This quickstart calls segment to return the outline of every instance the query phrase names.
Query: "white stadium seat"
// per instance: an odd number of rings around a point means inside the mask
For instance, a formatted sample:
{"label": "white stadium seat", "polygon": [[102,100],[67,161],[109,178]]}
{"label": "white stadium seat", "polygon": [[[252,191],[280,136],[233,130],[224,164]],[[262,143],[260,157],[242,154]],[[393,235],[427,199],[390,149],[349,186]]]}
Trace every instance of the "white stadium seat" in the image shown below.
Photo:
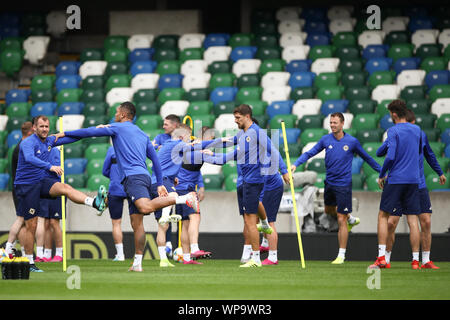
{"label": "white stadium seat", "polygon": [[439,43],[442,44],[443,51],[450,43],[450,29],[443,29],[439,35],[438,40]]}
{"label": "white stadium seat", "polygon": [[98,60],[96,61],[87,61],[82,64],[81,65],[79,69],[79,73],[82,79],[84,79],[89,76],[94,76],[103,75],[105,71],[107,64],[107,62],[102,60]]}
{"label": "white stadium seat", "polygon": [[436,99],[431,106],[431,113],[436,114],[438,118],[443,114],[450,114],[450,98],[438,98],[440,99]]}
{"label": "white stadium seat", "polygon": [[25,51],[24,59],[28,60],[30,64],[38,64],[45,56],[47,52],[48,47],[50,40],[50,36],[29,36],[23,43],[23,47]]}
{"label": "white stadium seat", "polygon": [[121,87],[117,88],[112,88],[106,95],[106,102],[107,102],[109,106],[113,106],[116,103],[121,103],[127,101],[132,101],[134,92],[133,88],[129,87],[130,88],[124,87]]}
{"label": "white stadium seat", "polygon": [[232,73],[236,75],[236,77],[240,77],[243,74],[254,74],[258,73],[260,65],[261,65],[261,60],[257,59],[240,59],[233,64],[232,69]]}
{"label": "white stadium seat", "polygon": [[307,37],[307,33],[305,32],[289,32],[287,33],[283,33],[280,38],[279,43],[282,48],[289,46],[294,46],[303,45]]}
{"label": "white stadium seat", "polygon": [[297,115],[298,119],[300,119],[305,115],[315,115],[319,114],[321,107],[322,103],[321,99],[298,99],[293,106],[292,110],[292,114]]}
{"label": "white stadium seat", "polygon": [[376,45],[383,44],[384,36],[385,38],[385,33],[382,31],[377,30],[373,30],[367,31],[367,30],[363,32],[358,36],[358,44],[362,46],[364,48],[368,46],[369,45]]}
{"label": "white stadium seat", "polygon": [[[62,117],[63,127],[64,131],[77,130],[82,128],[85,117],[84,115],[63,115]],[[56,130],[59,131],[59,121],[57,121],[56,124]]]}
{"label": "white stadium seat", "polygon": [[354,6],[345,6],[337,5],[329,8],[327,12],[327,16],[329,20],[343,19],[350,18],[354,10]]}
{"label": "white stadium seat", "polygon": [[200,170],[202,175],[216,175],[221,173],[222,171],[222,166],[208,163],[205,162],[202,166]]}
{"label": "white stadium seat", "polygon": [[206,61],[202,60],[186,60],[181,66],[180,73],[183,75],[201,73],[206,73],[207,69],[207,65]]}
{"label": "white stadium seat", "polygon": [[[323,150],[314,156],[307,160],[307,163],[311,162],[314,159],[324,159],[326,154],[325,148],[324,150]],[[302,149],[302,154],[310,150],[315,146],[317,142],[308,142]]]}
{"label": "white stadium seat", "polygon": [[283,48],[282,53],[282,59],[286,61],[287,64],[293,60],[302,60],[307,59],[310,50],[310,46],[308,45],[297,45],[295,46],[287,46]]}
{"label": "white stadium seat", "polygon": [[234,130],[239,128],[235,122],[235,118],[234,115],[230,113],[231,114],[225,113],[227,114],[220,114],[216,119],[214,124],[214,128],[218,130],[221,133],[226,130]]}
{"label": "white stadium seat", "polygon": [[298,19],[300,14],[301,14],[302,8],[300,7],[295,7],[289,6],[291,7],[282,7],[277,10],[275,16],[278,21],[285,20],[293,20]]}
{"label": "white stadium seat", "polygon": [[189,106],[189,101],[181,100],[174,100],[170,101],[167,101],[162,105],[160,110],[160,114],[163,119],[167,116],[171,114],[174,114],[181,117],[185,116],[187,112],[187,110]]}
{"label": "white stadium seat", "polygon": [[[343,129],[350,129],[354,116],[352,113],[343,113],[344,119],[344,125]],[[331,133],[330,121],[331,115],[330,113],[323,121],[323,128],[328,130]]]}
{"label": "white stadium seat", "polygon": [[265,89],[265,88],[272,87],[287,86],[290,77],[290,73],[288,72],[268,72],[262,77],[261,82],[261,87]]}
{"label": "white stadium seat", "polygon": [[393,99],[398,99],[401,91],[399,86],[395,84],[389,84],[385,85],[378,85],[372,92],[372,97],[371,95],[372,100],[376,100],[379,104],[383,100]]}
{"label": "white stadium seat", "polygon": [[403,31],[407,30],[407,28],[409,21],[409,17],[405,16],[395,16],[390,17],[387,17],[382,23],[382,30],[386,33],[384,34],[388,34],[393,31]]}
{"label": "white stadium seat", "polygon": [[233,49],[229,46],[209,46],[205,51],[203,55],[203,59],[207,62],[208,65],[215,61],[226,61],[228,60],[232,50]]}
{"label": "white stadium seat", "polygon": [[402,90],[407,86],[416,86],[423,85],[424,80],[426,73],[424,70],[402,70],[399,75],[398,73],[397,80],[397,84],[400,88]]}
{"label": "white stadium seat", "polygon": [[140,89],[154,89],[158,87],[159,74],[155,73],[140,73],[133,77],[131,81],[131,87],[133,88],[134,92],[138,91]]}
{"label": "white stadium seat", "polygon": [[289,86],[282,86],[280,87],[272,87],[266,88],[263,90],[262,97],[261,99],[269,104],[270,104],[274,101],[282,101],[289,100],[289,96],[291,91],[291,87]]}
{"label": "white stadium seat", "polygon": [[8,116],[6,115],[0,115],[0,131],[5,131],[8,120]]}
{"label": "white stadium seat", "polygon": [[182,81],[182,86],[186,91],[190,91],[192,89],[208,88],[211,75],[210,73],[196,73],[194,74],[189,74],[185,75]]}
{"label": "white stadium seat", "polygon": [[178,45],[180,51],[187,48],[200,48],[203,46],[203,42],[205,38],[205,34],[199,33],[186,33],[188,34],[184,34],[179,38]]}
{"label": "white stadium seat", "polygon": [[354,18],[347,18],[343,19],[337,19],[330,21],[329,25],[329,29],[334,35],[338,33],[339,32],[352,32],[356,23],[357,20]]}
{"label": "white stadium seat", "polygon": [[303,27],[305,23],[305,21],[306,20],[297,18],[298,19],[295,19],[283,20],[278,23],[278,32],[281,34],[291,32],[301,32]]}
{"label": "white stadium seat", "polygon": [[336,72],[338,68],[339,64],[339,58],[318,58],[312,63],[311,67],[311,71],[317,74],[318,76],[320,73],[327,72]]}
{"label": "white stadium seat", "polygon": [[133,51],[134,49],[141,48],[150,48],[152,45],[153,40],[155,35],[151,34],[135,34],[130,37],[127,41],[127,46],[130,51]]}
{"label": "white stadium seat", "polygon": [[436,44],[439,33],[439,30],[435,29],[419,29],[414,32],[411,37],[411,41],[415,46],[415,50],[416,50],[423,44]]}

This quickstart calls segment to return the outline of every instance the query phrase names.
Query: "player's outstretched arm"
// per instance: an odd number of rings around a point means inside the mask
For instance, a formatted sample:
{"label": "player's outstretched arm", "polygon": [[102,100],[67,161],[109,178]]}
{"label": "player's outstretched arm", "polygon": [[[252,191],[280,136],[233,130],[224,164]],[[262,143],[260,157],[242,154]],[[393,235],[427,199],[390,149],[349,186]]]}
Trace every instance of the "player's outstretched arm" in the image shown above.
{"label": "player's outstretched arm", "polygon": [[[360,141],[357,141],[356,146],[356,153],[365,161],[375,170],[378,172],[382,171],[381,170],[381,166],[364,150],[359,142]],[[388,149],[387,146],[386,149]]]}
{"label": "player's outstretched arm", "polygon": [[116,133],[113,126],[105,126],[103,127],[92,127],[69,131],[64,132],[65,136],[68,137],[81,139],[84,138],[97,137],[108,136],[112,136]]}
{"label": "player's outstretched arm", "polygon": [[382,168],[381,167],[379,178],[384,178],[388,170],[392,168],[395,158],[395,157],[397,146],[395,135],[396,135],[394,131],[389,129],[387,141],[388,149]]}
{"label": "player's outstretched arm", "polygon": [[20,146],[20,151],[23,155],[25,162],[29,163],[34,166],[43,169],[48,170],[52,167],[51,163],[43,161],[35,156],[34,146],[31,139],[28,142],[28,139],[22,142]]}
{"label": "player's outstretched arm", "polygon": [[309,159],[313,157],[322,151],[325,147],[323,142],[323,138],[321,138],[310,150],[304,153],[295,161],[294,165],[291,166],[291,171],[294,172],[297,167],[304,163]]}
{"label": "player's outstretched arm", "polygon": [[388,147],[387,142],[387,140],[385,140],[381,146],[377,149],[376,154],[377,157],[381,157],[386,155]]}
{"label": "player's outstretched arm", "polygon": [[103,166],[102,173],[105,177],[110,178],[111,167],[112,163],[112,157],[114,150],[113,152],[112,146],[108,151],[105,158]]}

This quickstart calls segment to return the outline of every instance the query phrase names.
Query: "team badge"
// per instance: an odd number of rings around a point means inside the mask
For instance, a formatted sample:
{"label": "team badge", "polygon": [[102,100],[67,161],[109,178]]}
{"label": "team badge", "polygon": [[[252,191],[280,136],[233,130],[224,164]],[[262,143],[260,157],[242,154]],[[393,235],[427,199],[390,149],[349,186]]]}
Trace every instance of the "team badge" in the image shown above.
{"label": "team badge", "polygon": [[30,208],[29,213],[32,215],[36,214],[35,213],[35,209],[34,208]]}
{"label": "team badge", "polygon": [[344,145],[343,149],[344,151],[348,151],[349,148],[348,145]]}
{"label": "team badge", "polygon": [[246,138],[246,142],[249,143],[251,139],[248,135]]}
{"label": "team badge", "polygon": [[48,150],[50,153],[51,150],[51,146],[48,146]]}

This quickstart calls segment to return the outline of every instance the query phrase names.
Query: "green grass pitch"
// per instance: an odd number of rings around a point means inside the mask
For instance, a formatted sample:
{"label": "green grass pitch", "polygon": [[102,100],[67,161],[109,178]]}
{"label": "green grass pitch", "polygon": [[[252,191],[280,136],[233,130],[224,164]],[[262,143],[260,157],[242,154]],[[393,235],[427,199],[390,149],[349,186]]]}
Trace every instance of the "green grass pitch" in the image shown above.
{"label": "green grass pitch", "polygon": [[62,272],[62,263],[38,263],[45,273],[31,273],[30,280],[0,280],[0,300],[52,299],[85,299],[119,299],[134,300],[138,299],[167,300],[276,300],[328,299],[401,300],[429,299],[433,300],[450,299],[450,291],[448,287],[450,280],[450,262],[435,262],[442,269],[436,270],[412,270],[409,262],[392,262],[392,268],[380,270],[379,289],[369,289],[366,282],[376,284],[368,278],[377,274],[367,274],[367,267],[374,261],[360,262],[348,261],[343,265],[335,266],[326,261],[306,261],[306,268],[302,269],[299,261],[280,261],[279,266],[267,266],[260,268],[239,268],[239,260],[202,260],[205,265],[183,265],[177,262],[174,268],[160,268],[158,260],[143,260],[143,273],[127,272],[131,260],[120,262],[101,260],[68,260],[67,266],[75,265],[80,268],[80,289],[68,289],[67,284],[69,277],[74,275]]}

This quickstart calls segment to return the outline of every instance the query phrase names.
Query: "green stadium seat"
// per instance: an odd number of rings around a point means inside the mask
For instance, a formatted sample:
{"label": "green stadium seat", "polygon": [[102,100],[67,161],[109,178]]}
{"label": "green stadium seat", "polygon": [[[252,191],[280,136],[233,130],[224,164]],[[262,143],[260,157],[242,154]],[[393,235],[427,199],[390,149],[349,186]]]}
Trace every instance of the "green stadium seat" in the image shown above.
{"label": "green stadium seat", "polygon": [[360,144],[362,144],[362,148],[372,157],[376,157],[376,152],[378,148],[382,145],[382,142],[367,142],[363,143]]}
{"label": "green stadium seat", "polygon": [[212,74],[209,84],[210,91],[218,87],[233,87],[236,80],[236,76],[232,73],[217,73],[213,75]]}
{"label": "green stadium seat", "polygon": [[66,102],[77,102],[79,101],[83,91],[82,89],[62,89],[57,93],[56,97],[56,101],[59,105]]}
{"label": "green stadium seat", "polygon": [[83,115],[88,116],[93,116],[106,115],[106,112],[108,108],[108,105],[104,102],[88,102],[83,109]]}
{"label": "green stadium seat", "polygon": [[278,47],[258,47],[258,49],[255,55],[255,59],[265,60],[274,59],[281,59],[282,48]]}
{"label": "green stadium seat", "polygon": [[271,72],[275,71],[275,72],[279,71],[280,72],[284,71],[284,70],[286,63],[283,59],[265,59],[267,60],[263,60],[260,66],[259,73],[264,76],[267,72]]}
{"label": "green stadium seat", "polygon": [[278,114],[280,115],[275,115],[270,121],[269,125],[271,130],[272,129],[281,129],[281,122],[284,121],[285,123],[285,128],[295,128],[295,125],[297,120],[297,116],[292,114]]}
{"label": "green stadium seat", "polygon": [[444,129],[450,128],[450,113],[445,113],[447,114],[443,114],[437,119],[436,128],[440,129],[442,132],[446,130]]}
{"label": "green stadium seat", "polygon": [[382,188],[381,190],[378,184],[378,180],[379,174],[377,173],[372,173],[371,175],[367,176],[366,180],[367,188],[368,191],[381,192],[382,192]]}
{"label": "green stadium seat", "polygon": [[88,175],[88,176],[97,175],[102,175],[102,171],[104,162],[104,159],[98,158],[100,159],[93,159],[89,160],[87,165],[86,167],[86,171]]}
{"label": "green stadium seat", "polygon": [[357,44],[357,36],[355,32],[338,32],[333,36],[332,40],[332,44],[337,47],[342,46],[356,46]]}
{"label": "green stadium seat", "polygon": [[24,39],[21,37],[4,37],[0,42],[0,51],[3,51],[8,49],[21,50],[22,48]]}
{"label": "green stadium seat", "polygon": [[387,56],[392,59],[394,63],[397,59],[403,58],[406,58],[413,57],[414,53],[414,45],[410,43],[396,43],[391,45],[387,53]]}
{"label": "green stadium seat", "polygon": [[234,110],[237,105],[238,104],[234,101],[223,101],[225,102],[220,102],[213,107],[213,111],[216,116],[219,116],[220,114],[229,113],[233,113]]}
{"label": "green stadium seat", "polygon": [[219,174],[209,174],[207,175],[203,175],[203,180],[205,187],[206,190],[211,191],[218,190],[222,190],[222,186],[224,181],[224,179],[223,175]]}
{"label": "green stadium seat", "polygon": [[260,116],[265,115],[265,114],[268,104],[266,101],[258,100],[245,100],[241,103],[246,104],[248,104],[252,109],[252,115],[255,116]]}
{"label": "green stadium seat", "polygon": [[85,150],[90,146],[93,145],[103,144],[104,145],[111,145],[110,142],[111,138],[108,136],[104,136],[100,137],[94,137],[82,139],[82,142],[84,146]]}
{"label": "green stadium seat", "polygon": [[39,102],[50,102],[54,101],[54,94],[52,89],[45,89],[47,90],[42,90],[32,91],[31,94],[31,100],[33,105]]}
{"label": "green stadium seat", "polygon": [[436,156],[438,158],[443,156],[443,153],[445,148],[445,144],[441,142],[433,142],[429,141],[429,144],[433,152]]}
{"label": "green stadium seat", "polygon": [[138,116],[136,123],[136,124],[141,130],[146,131],[154,129],[158,129],[162,127],[163,121],[160,115],[143,115],[139,117]]}
{"label": "green stadium seat", "polygon": [[152,141],[157,135],[165,133],[163,129],[151,129],[149,130],[145,130],[144,132],[149,136]]}
{"label": "green stadium seat", "polygon": [[336,47],[332,45],[316,45],[311,48],[309,52],[309,59],[313,60],[313,61],[320,58],[330,58],[334,56],[334,52],[336,51]]}
{"label": "green stadium seat", "polygon": [[261,97],[263,92],[263,88],[261,87],[242,87],[244,88],[240,88],[236,95],[235,100],[236,102],[241,103],[248,100],[261,100]]}
{"label": "green stadium seat", "polygon": [[210,114],[213,108],[213,102],[208,100],[204,100],[206,101],[199,101],[191,102],[188,108],[187,113],[187,114],[191,116],[196,115],[205,115]]}
{"label": "green stadium seat", "polygon": [[237,173],[235,174],[231,174],[226,177],[224,182],[225,186],[225,190],[228,191],[236,191],[237,187],[236,188],[237,180],[238,176]]}
{"label": "green stadium seat", "polygon": [[65,175],[65,182],[74,188],[78,190],[78,189],[85,188],[86,182],[86,178],[85,174],[73,174],[69,175]]}
{"label": "green stadium seat", "polygon": [[23,59],[25,54],[25,50],[21,49],[5,49],[0,52],[0,70],[4,72],[8,77],[12,77],[13,75],[21,70],[23,63]]}
{"label": "green stadium seat", "polygon": [[[269,119],[267,115],[263,114],[265,115],[254,115],[253,118],[257,120],[255,121],[258,121],[260,127],[264,129],[268,128],[267,127],[267,124]],[[286,127],[287,129],[287,125],[286,123]]]}
{"label": "green stadium seat", "polygon": [[420,69],[422,69],[426,71],[427,74],[431,71],[440,70],[446,70],[448,62],[446,58],[444,57],[428,57],[423,59],[420,65]]}
{"label": "green stadium seat", "polygon": [[85,90],[88,89],[103,89],[104,87],[104,81],[103,76],[97,75],[98,76],[90,75],[92,76],[88,76],[83,80],[81,85],[81,89]]}
{"label": "green stadium seat", "polygon": [[159,49],[155,49],[155,52],[152,58],[154,61],[158,62],[158,64],[164,61],[177,61],[178,59],[179,51],[178,49],[166,48],[157,48]]}
{"label": "green stadium seat", "polygon": [[356,87],[365,86],[366,84],[366,72],[360,71],[356,72],[353,72],[343,73],[341,79],[342,85],[347,88],[348,87]]}
{"label": "green stadium seat", "polygon": [[179,59],[180,62],[183,63],[188,60],[203,60],[204,48],[185,48],[180,52]]}
{"label": "green stadium seat", "polygon": [[[294,159],[295,159],[299,157],[301,154],[303,145],[301,144],[296,143],[294,144],[288,144],[289,155],[292,163],[294,157]],[[280,154],[281,154],[283,158],[286,154],[285,150],[284,143],[278,147],[280,147]]]}
{"label": "green stadium seat", "polygon": [[85,104],[90,103],[103,103],[105,100],[105,91],[101,88],[97,89],[87,89],[83,90],[79,99]]}
{"label": "green stadium seat", "polygon": [[152,43],[152,47],[162,49],[174,49],[178,48],[178,41],[180,36],[175,34],[163,34],[156,36]]}
{"label": "green stadium seat", "polygon": [[410,109],[416,114],[425,114],[429,113],[431,104],[429,100],[427,99],[409,99],[406,104],[408,106],[406,107]]}
{"label": "green stadium seat", "polygon": [[185,94],[185,90],[182,88],[164,88],[164,89],[160,91],[157,100],[160,104],[161,105],[168,101],[179,100],[183,100],[183,98]]}
{"label": "green stadium seat", "polygon": [[306,168],[310,171],[314,171],[318,173],[324,173],[326,172],[325,159],[323,158],[316,158],[314,159],[313,159],[307,164]]}
{"label": "green stadium seat", "polygon": [[236,34],[232,34],[227,44],[233,48],[243,46],[252,46],[255,37],[253,33],[234,33]]}
{"label": "green stadium seat", "polygon": [[450,59],[450,44],[448,45],[447,45],[445,49],[444,48],[443,56],[448,59]]}
{"label": "green stadium seat", "polygon": [[85,153],[84,157],[88,159],[88,160],[97,159],[104,159],[106,156],[108,150],[111,145],[107,143],[93,143],[95,144],[91,144],[85,149]]}
{"label": "green stadium seat", "polygon": [[107,93],[109,91],[113,88],[122,87],[129,87],[131,86],[131,82],[132,76],[128,74],[114,74],[116,75],[111,75],[107,80],[105,85],[105,89]]}
{"label": "green stadium seat", "polygon": [[371,88],[373,89],[379,85],[389,84],[393,84],[395,81],[395,71],[375,71],[369,76],[369,80],[368,81]]}
{"label": "green stadium seat", "polygon": [[[366,177],[370,177],[374,173],[378,175],[380,174],[374,170],[367,162],[364,162],[362,167],[363,173],[364,173]],[[384,161],[384,157],[379,157],[373,156],[373,159],[381,166],[383,165]]]}
{"label": "green stadium seat", "polygon": [[29,115],[31,107],[31,103],[23,102],[12,102],[6,109],[6,115],[8,115],[8,117],[26,117]]}
{"label": "green stadium seat", "polygon": [[353,100],[349,103],[348,110],[348,111],[356,116],[356,115],[361,114],[374,113],[377,105],[377,102],[374,100],[369,99],[365,100]]}
{"label": "green stadium seat", "polygon": [[99,185],[103,185],[107,188],[108,188],[110,180],[102,175],[101,174],[97,174],[89,177],[87,181],[87,185],[86,186],[88,190],[92,191],[96,191],[101,186]]}
{"label": "green stadium seat", "polygon": [[80,58],[81,63],[83,63],[87,61],[96,61],[103,60],[103,50],[98,48],[85,48],[87,49],[83,49],[81,53]]}
{"label": "green stadium seat", "polygon": [[352,190],[362,191],[364,188],[364,186],[365,178],[363,174],[352,174]]}
{"label": "green stadium seat", "polygon": [[[65,145],[64,146],[64,157],[67,158],[83,158],[84,156],[85,145],[84,145],[82,140],[79,140],[79,141]],[[83,186],[84,188],[84,183]]]}
{"label": "green stadium seat", "polygon": [[155,72],[161,76],[167,74],[179,74],[180,72],[181,67],[181,63],[180,61],[172,60],[163,60],[159,61],[157,66]]}
{"label": "green stadium seat", "polygon": [[6,129],[9,133],[10,132],[14,130],[21,130],[21,127],[23,123],[30,120],[30,118],[28,117],[9,117],[8,120],[6,127]]}
{"label": "green stadium seat", "polygon": [[236,84],[238,88],[247,87],[253,87],[260,86],[261,76],[258,74],[243,74],[237,79],[237,83]]}
{"label": "green stadium seat", "polygon": [[376,129],[380,120],[380,115],[378,114],[371,113],[367,113],[365,114],[359,114],[355,116],[352,122],[352,128],[355,128],[356,130],[369,129]]}
{"label": "green stadium seat", "polygon": [[447,179],[445,184],[444,185],[440,185],[439,181],[439,177],[435,174],[431,174],[427,176],[426,177],[426,182],[428,190],[432,191],[435,190],[445,189],[449,189],[450,187],[449,179],[450,175],[448,174],[445,175]]}
{"label": "green stadium seat", "polygon": [[324,173],[318,173],[317,175],[317,179],[315,184],[314,185],[319,188],[324,188],[325,186],[325,182],[326,174]]}
{"label": "green stadium seat", "polygon": [[47,116],[47,117],[49,120],[49,126],[50,134],[52,134],[56,132],[56,122],[58,121],[59,117],[55,115],[56,116]]}
{"label": "green stadium seat", "polygon": [[0,161],[0,173],[6,173],[8,170],[8,159],[4,158],[1,158]]}
{"label": "green stadium seat", "polygon": [[400,98],[406,101],[413,100],[421,100],[425,99],[426,93],[426,86],[407,86],[402,90],[401,91]]}
{"label": "green stadium seat", "polygon": [[[438,160],[439,165],[444,173],[444,174],[447,173],[450,161],[450,158],[442,157],[437,157],[437,162]],[[427,161],[424,161],[424,175],[427,177],[434,174],[435,176],[439,176],[438,175],[430,166]]]}
{"label": "green stadium seat", "polygon": [[298,122],[298,127],[302,130],[308,129],[311,128],[322,128],[323,124],[323,119],[324,121],[325,116],[321,114],[316,114],[318,115],[305,115],[300,118]]}
{"label": "green stadium seat", "polygon": [[108,48],[110,49],[105,49],[104,60],[109,63],[116,62],[128,62],[128,58],[129,50],[126,48]]}
{"label": "green stadium seat", "polygon": [[419,114],[417,115],[416,116],[416,121],[415,123],[423,129],[433,128],[435,127],[434,125],[437,119],[437,116],[434,114]]}
{"label": "green stadium seat", "polygon": [[430,90],[428,94],[429,94],[429,98],[430,98],[432,102],[440,98],[450,98],[450,84],[445,84],[439,85],[435,84]]}
{"label": "green stadium seat", "polygon": [[439,128],[429,128],[427,129],[423,129],[424,132],[427,136],[428,141],[433,142],[438,141],[440,137],[441,131]]}
{"label": "green stadium seat", "polygon": [[322,102],[324,102],[328,100],[339,100],[343,98],[344,87],[342,86],[329,86],[331,87],[326,86],[328,87],[323,87],[318,89],[317,94],[317,98],[322,100]]}
{"label": "green stadium seat", "polygon": [[340,72],[324,72],[317,75],[314,79],[314,86],[320,88],[330,87],[334,87],[338,86],[340,82],[341,74]]}
{"label": "green stadium seat", "polygon": [[322,136],[328,134],[327,130],[323,128],[309,128],[302,131],[300,136],[300,140],[303,145],[305,145],[310,142],[316,142],[320,140]]}
{"label": "green stadium seat", "polygon": [[106,82],[106,81],[111,75],[118,74],[124,74],[128,73],[128,62],[108,62],[107,65],[103,75],[103,81]]}
{"label": "green stadium seat", "polygon": [[276,33],[261,33],[255,35],[255,44],[258,48],[261,47],[278,47],[279,45],[279,41],[278,37]]}
{"label": "green stadium seat", "polygon": [[421,45],[416,49],[415,56],[421,58],[421,60],[423,60],[430,57],[437,57],[441,56],[442,50],[443,49],[441,44],[435,43],[434,44],[430,43],[426,43]]}
{"label": "green stadium seat", "polygon": [[403,44],[407,43],[407,44],[411,43],[410,38],[408,31],[391,31],[385,36],[384,40],[384,44],[392,45],[397,44]]}
{"label": "green stadium seat", "polygon": [[201,115],[198,115],[192,116],[193,124],[193,131],[196,132],[200,132],[200,131],[203,126],[214,127],[215,116],[211,114],[205,114]]}
{"label": "green stadium seat", "polygon": [[338,68],[338,70],[344,74],[347,73],[353,73],[364,72],[364,64],[362,59],[360,58],[355,59],[343,58],[340,62]]}
{"label": "green stadium seat", "polygon": [[344,94],[345,98],[351,102],[351,101],[356,100],[366,100],[371,99],[371,92],[369,87],[367,86],[363,86],[359,87],[349,87],[345,89],[345,93]]}
{"label": "green stadium seat", "polygon": [[195,88],[197,89],[192,89],[187,92],[185,92],[184,99],[190,102],[199,101],[205,101],[209,99],[210,93],[210,92],[208,88]]}
{"label": "green stadium seat", "polygon": [[231,174],[237,174],[237,165],[236,161],[230,161],[228,162],[222,166],[222,172],[225,177],[226,177]]}
{"label": "green stadium seat", "polygon": [[376,128],[378,129],[361,129],[356,132],[356,137],[362,145],[363,144],[369,142],[380,142],[382,139],[382,135],[383,137],[384,130],[380,128]]}
{"label": "green stadium seat", "polygon": [[56,78],[56,76],[54,75],[36,75],[38,76],[34,76],[31,82],[31,90],[33,91],[44,90],[53,89]]}
{"label": "green stadium seat", "polygon": [[389,114],[388,105],[394,100],[390,99],[386,99],[388,100],[382,100],[377,106],[376,112],[382,117],[387,114]]}
{"label": "green stadium seat", "polygon": [[208,67],[207,71],[213,75],[217,73],[232,73],[232,62],[230,61],[213,61]]}
{"label": "green stadium seat", "polygon": [[157,98],[159,94],[159,90],[157,89],[139,89],[139,90],[135,92],[133,96],[133,100],[135,103],[146,102],[150,102],[157,101]]}
{"label": "green stadium seat", "polygon": [[277,27],[278,23],[276,21],[272,20],[266,20],[262,21],[253,21],[251,25],[251,31],[256,34],[256,36],[260,35],[261,34],[277,34],[278,30]]}
{"label": "green stadium seat", "polygon": [[341,61],[346,60],[348,60],[359,59],[361,55],[360,54],[360,50],[359,46],[355,45],[351,46],[340,46],[336,48],[335,53],[335,57],[339,58]]}
{"label": "green stadium seat", "polygon": [[95,126],[102,124],[106,124],[109,122],[109,118],[105,115],[98,115],[96,116],[91,116],[85,117],[85,119],[83,123],[83,127],[85,128]]}
{"label": "green stadium seat", "polygon": [[104,49],[107,50],[111,48],[127,48],[127,46],[128,36],[120,35],[110,35],[105,38],[103,45]]}
{"label": "green stadium seat", "polygon": [[8,131],[4,130],[2,131],[0,131],[0,145],[4,145],[7,137],[9,133]]}

